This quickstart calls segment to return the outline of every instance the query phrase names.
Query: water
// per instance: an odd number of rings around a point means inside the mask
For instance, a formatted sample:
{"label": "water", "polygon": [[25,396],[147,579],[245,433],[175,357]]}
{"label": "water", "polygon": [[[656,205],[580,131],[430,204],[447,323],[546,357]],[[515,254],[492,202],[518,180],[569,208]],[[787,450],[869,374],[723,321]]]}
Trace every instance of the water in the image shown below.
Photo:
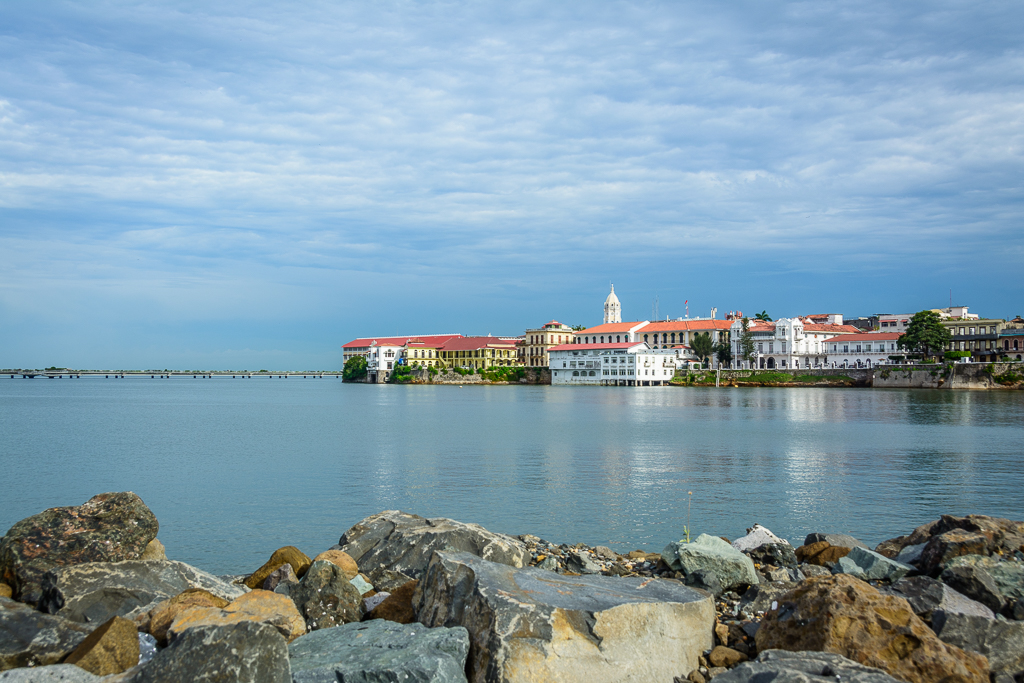
{"label": "water", "polygon": [[169,556],[217,573],[245,573],[258,567],[276,547],[295,544],[311,556],[335,543],[348,526],[385,508],[476,522],[498,532],[536,534],[549,541],[604,544],[621,551],[638,548],[656,550],[681,537],[689,515],[691,530],[735,538],[756,521],[798,544],[809,531],[849,531],[871,545],[945,513],[982,513],[1024,520],[1024,392],[947,392],[926,390],[642,388],[395,386],[346,385],[334,379],[6,379],[0,381],[0,530],[47,507],[79,504],[100,491],[134,490],[157,514]]}

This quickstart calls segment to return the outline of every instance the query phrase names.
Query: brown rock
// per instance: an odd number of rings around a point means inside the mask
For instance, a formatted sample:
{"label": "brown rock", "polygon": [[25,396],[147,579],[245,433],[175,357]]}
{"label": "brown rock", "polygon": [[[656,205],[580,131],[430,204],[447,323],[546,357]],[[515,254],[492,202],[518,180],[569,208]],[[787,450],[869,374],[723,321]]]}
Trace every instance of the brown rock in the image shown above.
{"label": "brown rock", "polygon": [[294,546],[287,546],[276,550],[268,561],[245,580],[244,584],[251,589],[261,588],[263,583],[270,574],[284,564],[290,564],[298,577],[302,577],[311,564],[310,558]]}
{"label": "brown rock", "polygon": [[140,559],[143,560],[165,560],[167,559],[164,545],[158,539],[154,538],[146,547]]}
{"label": "brown rock", "polygon": [[925,544],[935,537],[954,529],[982,533],[992,541],[992,548],[1012,552],[1020,549],[1024,541],[1024,522],[981,515],[968,515],[964,517],[957,517],[950,515],[943,515],[940,519],[918,527],[906,540],[904,545]]}
{"label": "brown rock", "polygon": [[306,624],[291,598],[284,595],[262,590],[255,590],[236,599],[222,609],[207,607],[192,607],[179,613],[167,631],[168,640],[173,641],[176,636],[186,630],[195,626],[231,624],[246,621],[265,623],[275,627],[288,642],[306,633]]}
{"label": "brown rock", "polygon": [[706,683],[706,679],[704,677],[699,671],[695,669],[687,676],[687,680],[690,683]]}
{"label": "brown rock", "polygon": [[812,557],[830,546],[829,542],[824,541],[823,541],[801,546],[795,549],[795,553],[799,562],[808,562],[807,558]]}
{"label": "brown rock", "polygon": [[13,594],[13,591],[11,587],[5,583],[0,582],[0,597],[7,598],[11,598]]}
{"label": "brown rock", "polygon": [[883,595],[867,584],[846,574],[809,579],[779,598],[779,608],[766,614],[756,635],[757,650],[780,649],[794,651],[818,651],[838,654],[865,665],[883,669],[894,677],[913,683],[937,681],[985,683],[988,679],[988,664],[986,658],[943,643],[914,613],[905,599]]}
{"label": "brown rock", "polygon": [[976,531],[969,531],[957,528],[933,536],[922,551],[921,556],[917,563],[922,572],[930,574],[937,574],[950,560],[963,555],[979,555],[986,556],[991,554],[994,543],[991,533]]}
{"label": "brown rock", "polygon": [[359,573],[359,569],[354,559],[344,551],[335,549],[325,551],[316,556],[312,561],[323,560],[331,562],[343,570],[347,579],[351,580]]}
{"label": "brown rock", "polygon": [[390,596],[366,615],[366,620],[377,619],[383,619],[403,624],[408,624],[415,621],[415,615],[412,605],[412,598],[418,583],[417,579],[406,583],[392,592]]}
{"label": "brown rock", "polygon": [[641,550],[635,550],[630,552],[625,556],[629,559],[634,560],[642,560],[646,559],[647,553]]}
{"label": "brown rock", "polygon": [[902,549],[906,546],[906,542],[909,537],[904,535],[884,541],[877,546],[874,551],[888,558],[892,559],[897,557]]}
{"label": "brown rock", "polygon": [[161,645],[166,644],[167,638],[167,632],[174,620],[181,612],[194,607],[225,608],[229,601],[201,589],[189,589],[170,599],[157,604],[154,608],[136,618],[138,629],[153,635]]}
{"label": "brown rock", "polygon": [[825,566],[835,564],[842,557],[846,556],[852,549],[839,546],[833,546],[826,541],[820,541],[807,545],[796,548],[795,553],[799,561],[820,566]]}
{"label": "brown rock", "polygon": [[739,664],[748,660],[747,655],[727,647],[723,646],[716,646],[711,652],[708,657],[709,662],[716,667],[732,668]]}
{"label": "brown rock", "polygon": [[727,647],[729,640],[729,628],[726,624],[716,623],[714,630],[720,644]]}
{"label": "brown rock", "polygon": [[91,633],[63,662],[73,664],[97,676],[102,676],[121,673],[138,664],[140,651],[137,628],[133,621],[118,616],[114,616]]}

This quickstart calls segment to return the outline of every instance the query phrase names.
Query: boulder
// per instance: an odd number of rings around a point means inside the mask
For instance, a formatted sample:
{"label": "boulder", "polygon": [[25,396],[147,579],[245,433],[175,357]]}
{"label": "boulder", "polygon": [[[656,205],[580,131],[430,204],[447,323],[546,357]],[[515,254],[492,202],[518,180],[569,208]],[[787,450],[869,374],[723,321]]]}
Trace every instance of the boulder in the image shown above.
{"label": "boulder", "polygon": [[738,665],[735,669],[716,677],[718,683],[820,683],[841,681],[845,683],[899,683],[899,681],[880,669],[866,666],[836,654],[821,652],[790,652],[783,650],[769,650],[760,653],[755,661]]}
{"label": "boulder", "polygon": [[43,577],[40,610],[76,621],[102,623],[116,615],[132,619],[154,607],[158,603],[192,588],[200,588],[229,601],[245,593],[241,587],[227,583],[212,575],[182,562],[166,561],[129,561],[114,563],[90,563],[54,568]]}
{"label": "boulder", "polygon": [[400,681],[404,683],[466,683],[465,665],[469,648],[469,634],[463,627],[429,629],[420,624],[401,625],[393,622],[380,620],[370,622],[354,623],[310,633],[291,643],[288,649],[294,683],[332,683],[339,681],[358,683],[372,683],[378,681]]}
{"label": "boulder", "polygon": [[359,569],[355,561],[348,553],[335,549],[329,549],[316,556],[312,561],[326,560],[336,565],[344,571],[346,577],[350,580],[356,577],[359,573]]}
{"label": "boulder", "polygon": [[963,614],[991,619],[995,617],[994,613],[986,606],[963,595],[944,583],[924,576],[900,579],[884,592],[906,599],[917,616],[927,623],[931,624],[932,616],[936,610],[952,613]]}
{"label": "boulder", "polygon": [[619,555],[607,547],[598,545],[593,548],[593,552],[598,558],[609,561],[614,561],[618,559]]}
{"label": "boulder", "polygon": [[0,682],[7,683],[98,683],[102,679],[74,665],[68,664],[58,664],[56,665],[14,669],[0,672]]}
{"label": "boulder", "polygon": [[706,656],[711,665],[716,667],[733,668],[738,664],[747,661],[748,658],[746,654],[722,645],[718,645]]}
{"label": "boulder", "polygon": [[566,554],[565,561],[565,568],[567,571],[579,574],[599,574],[602,570],[602,566],[594,561],[588,552],[571,551]]}
{"label": "boulder", "polygon": [[853,547],[850,552],[838,561],[838,572],[852,575],[863,580],[878,580],[890,582],[896,581],[915,569],[910,566],[901,564],[878,553],[859,547]]}
{"label": "boulder", "polygon": [[968,531],[961,529],[953,529],[944,533],[932,537],[924,547],[916,563],[921,572],[930,575],[938,575],[947,564],[954,558],[966,555],[977,555],[986,556],[990,554],[994,545],[992,538],[984,533],[975,531]]}
{"label": "boulder", "polygon": [[256,622],[272,626],[289,642],[306,632],[306,623],[290,597],[271,592],[259,590],[242,595],[221,609],[210,607],[192,607],[179,613],[167,631],[168,640],[173,643],[175,639],[187,631],[197,627],[230,625],[242,622]]}
{"label": "boulder", "polygon": [[13,598],[13,590],[10,586],[5,583],[0,583],[0,598]]}
{"label": "boulder", "polygon": [[155,538],[146,545],[146,547],[139,559],[144,560],[167,560],[166,551],[161,541]]}
{"label": "boulder", "polygon": [[378,606],[392,594],[385,592],[376,593],[376,592],[372,595],[363,597],[362,602],[362,610],[364,614],[367,614]]}
{"label": "boulder", "polygon": [[904,535],[891,539],[882,542],[875,547],[875,551],[882,555],[891,559],[895,559],[903,549],[909,537]]}
{"label": "boulder", "polygon": [[337,565],[325,560],[320,560],[313,563],[299,583],[291,586],[290,596],[296,606],[305,619],[308,631],[337,626],[341,624],[360,621],[361,615],[361,594],[346,577],[343,569]]}
{"label": "boulder", "polygon": [[799,562],[814,565],[831,567],[837,563],[841,558],[846,556],[851,551],[851,547],[839,546],[834,546],[825,541],[818,541],[811,544],[806,544],[796,549],[795,554]]}
{"label": "boulder", "polygon": [[229,624],[201,626],[189,629],[173,640],[167,648],[159,652],[152,660],[130,679],[130,683],[217,683],[228,681],[235,683],[292,683],[286,643],[276,629],[270,625],[248,621]]}
{"label": "boulder", "polygon": [[[699,583],[713,588],[714,581],[708,581],[710,575],[714,577],[720,585],[718,592],[754,585],[759,582],[752,560],[720,538],[702,534],[692,544],[681,541],[668,544],[660,556],[669,567],[684,574],[687,583]],[[692,577],[699,572],[700,576]]]}
{"label": "boulder", "polygon": [[114,616],[91,633],[63,662],[70,664],[74,664],[87,671],[98,676],[122,673],[138,664],[140,652],[138,633],[135,623],[122,617]]}
{"label": "boulder", "polygon": [[[468,552],[488,560],[518,568],[528,565],[531,556],[524,543],[510,536],[491,532],[476,524],[468,524],[444,518],[429,519],[398,511],[385,511],[362,520],[344,533],[339,542],[340,548],[354,558],[360,567],[372,577],[378,570],[391,570],[418,579],[426,569],[435,551]],[[384,590],[388,590],[388,586],[380,586]]]}
{"label": "boulder", "polygon": [[827,568],[823,566],[814,564],[801,563],[798,568],[805,578],[831,576],[831,571]]}
{"label": "boulder", "polygon": [[[1014,618],[1014,606],[1024,599],[1024,563],[1018,560],[1006,559],[996,556],[986,557],[974,555],[968,555],[955,558],[949,562],[942,574],[942,580],[966,595],[983,603],[1010,618]],[[976,580],[985,584],[984,588],[978,587],[979,595],[984,595],[986,591],[992,591],[992,596],[987,601],[962,588],[953,577],[958,575],[960,579],[969,574]],[[958,568],[973,568],[966,574],[960,572]]]}
{"label": "boulder", "polygon": [[869,585],[850,576],[840,574],[833,577],[809,579],[782,597],[777,610],[766,613],[756,636],[757,650],[821,651],[842,655],[864,665],[883,669],[892,676],[911,683],[926,683],[952,677],[956,680],[983,683],[988,680],[988,667],[984,658],[943,643],[913,612],[906,600],[884,595]]}
{"label": "boulder", "polygon": [[671,680],[674,675],[697,668],[699,655],[713,645],[714,606],[710,595],[673,581],[642,577],[568,576],[534,568],[519,569],[485,560],[470,553],[435,553],[412,601],[419,621],[428,626],[465,626],[469,632],[471,646],[467,668],[468,678],[475,683],[553,680],[585,680],[590,682]]}
{"label": "boulder", "polygon": [[52,568],[94,562],[114,562],[140,559],[147,546],[156,536],[159,526],[155,516],[137,495],[131,492],[99,494],[80,506],[49,509],[18,522],[0,540],[0,579],[14,588],[14,596],[21,602],[36,604],[41,596],[40,584],[44,575]]}
{"label": "boulder", "polygon": [[793,547],[787,543],[768,543],[751,550],[742,551],[756,564],[767,565],[791,569],[796,569],[798,562]]}
{"label": "boulder", "polygon": [[777,536],[768,529],[758,524],[754,524],[747,532],[745,536],[732,541],[731,545],[738,551],[743,552],[751,551],[766,545],[781,545],[790,546],[788,541]]}
{"label": "boulder", "polygon": [[286,546],[275,551],[267,562],[245,579],[244,584],[251,589],[261,588],[269,575],[286,563],[291,565],[297,577],[302,577],[312,562],[308,556],[294,546]]}
{"label": "boulder", "polygon": [[159,644],[166,644],[167,638],[167,632],[174,620],[181,612],[194,607],[225,608],[229,601],[202,589],[188,589],[178,595],[159,603],[150,610],[136,617],[135,621],[139,630],[152,635]]}
{"label": "boulder", "polygon": [[984,655],[988,658],[989,668],[993,674],[1007,673],[1011,674],[1024,673],[1024,622],[1013,622],[939,611],[934,614],[932,625],[937,634],[942,641],[960,648]]}
{"label": "boulder", "polygon": [[850,535],[833,533],[812,533],[805,537],[804,546],[820,542],[826,542],[831,546],[849,548],[860,547],[869,550],[868,546]]}
{"label": "boulder", "polygon": [[362,595],[366,595],[374,591],[374,586],[361,575],[357,575],[350,580],[350,582],[357,590]]}
{"label": "boulder", "polygon": [[377,591],[387,592],[391,592],[414,579],[406,574],[385,569],[379,569],[368,574],[370,581]]}
{"label": "boulder", "polygon": [[914,545],[908,545],[902,548],[899,552],[893,559],[903,564],[917,565],[920,560],[926,544],[916,544]]}
{"label": "boulder", "polygon": [[772,582],[752,586],[743,594],[739,606],[741,610],[753,615],[759,612],[767,612],[773,609],[777,609],[780,598],[796,586],[796,582]]}
{"label": "boulder", "polygon": [[366,620],[382,619],[402,624],[409,624],[416,620],[412,602],[418,582],[414,579],[396,589],[382,602],[366,614]]}
{"label": "boulder", "polygon": [[[1024,522],[978,515],[969,515],[962,517],[944,515],[939,519],[917,527],[912,534],[884,542],[890,553],[894,549],[901,551],[908,546],[933,544],[931,550],[915,563],[923,572],[935,575],[943,568],[943,564],[953,557],[969,553],[972,548],[978,549],[977,554],[988,555],[998,551],[1010,554],[1024,549]],[[932,543],[934,539],[943,536],[951,531],[968,532],[964,535],[954,534]]]}
{"label": "boulder", "polygon": [[59,663],[85,639],[92,629],[83,625],[62,618],[40,613],[28,606],[5,598],[0,598],[0,671],[21,667],[40,666]]}
{"label": "boulder", "polygon": [[293,567],[289,564],[285,563],[269,574],[263,583],[262,590],[274,591],[276,587],[282,583],[294,583],[298,582],[298,578],[295,573]]}

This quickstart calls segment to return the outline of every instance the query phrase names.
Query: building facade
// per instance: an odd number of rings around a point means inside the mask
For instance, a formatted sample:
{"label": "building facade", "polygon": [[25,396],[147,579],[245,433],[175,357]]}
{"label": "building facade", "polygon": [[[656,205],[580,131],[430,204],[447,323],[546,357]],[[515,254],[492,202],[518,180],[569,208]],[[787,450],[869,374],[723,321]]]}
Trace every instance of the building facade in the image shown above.
{"label": "building facade", "polygon": [[437,350],[442,367],[470,368],[479,370],[497,366],[514,366],[519,364],[516,341],[490,337],[462,337],[450,340]]}
{"label": "building facade", "polygon": [[874,332],[870,333],[840,335],[832,338],[827,342],[829,367],[838,368],[868,368],[897,363],[889,358],[900,353],[897,342],[902,333],[898,332]]}
{"label": "building facade", "polygon": [[675,352],[671,350],[653,350],[644,342],[618,342],[620,343],[570,344],[554,347],[549,350],[551,376],[552,385],[660,386],[668,384],[674,376],[676,369]]}
{"label": "building facade", "polygon": [[1000,355],[1000,359],[1004,359],[1020,361],[1024,358],[1024,319],[1019,317],[1005,323],[999,334],[998,345]]}
{"label": "building facade", "polygon": [[1006,323],[1000,319],[983,319],[976,318],[950,318],[942,320],[942,325],[950,331],[951,340],[946,350],[953,351],[969,352],[971,362],[995,362],[1002,353],[999,347],[1000,343],[1000,334]]}
{"label": "building facade", "polygon": [[[387,381],[395,366],[408,357],[407,350],[414,349],[422,353],[433,352],[429,359],[436,362],[438,348],[446,342],[462,336],[458,334],[449,334],[445,335],[432,335],[368,338],[360,338],[343,345],[343,363],[358,355],[367,359],[367,383],[383,383]],[[424,360],[429,358],[423,356]]]}
{"label": "building facade", "polygon": [[840,335],[859,334],[861,330],[845,324],[813,322],[814,318],[806,317],[797,317],[768,322],[754,319],[748,321],[755,346],[755,357],[751,363],[742,357],[742,320],[732,321],[731,335],[734,368],[780,369],[813,368],[830,367],[825,341]]}
{"label": "building facade", "polygon": [[522,347],[522,357],[524,365],[531,367],[549,367],[548,353],[550,348],[559,345],[573,343],[576,333],[568,326],[553,320],[537,329],[526,330],[524,337],[524,343]]}

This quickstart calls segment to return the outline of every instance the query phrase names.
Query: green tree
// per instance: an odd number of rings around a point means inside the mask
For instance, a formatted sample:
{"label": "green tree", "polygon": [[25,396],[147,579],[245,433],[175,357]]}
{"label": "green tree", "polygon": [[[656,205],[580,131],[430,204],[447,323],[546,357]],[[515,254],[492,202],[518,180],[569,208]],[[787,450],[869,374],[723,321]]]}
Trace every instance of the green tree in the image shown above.
{"label": "green tree", "polygon": [[752,364],[755,362],[755,344],[753,334],[750,330],[749,318],[744,317],[741,322],[742,328],[739,341],[739,346],[740,358]]}
{"label": "green tree", "polygon": [[727,366],[732,362],[733,358],[731,346],[728,342],[719,342],[715,347],[716,356],[720,365]]}
{"label": "green tree", "polygon": [[767,322],[772,322],[773,320],[767,313],[765,309],[762,312],[755,315],[755,319],[760,320]]}
{"label": "green tree", "polygon": [[365,378],[367,374],[367,362],[365,357],[357,355],[346,361],[343,370],[343,381],[351,381]]}
{"label": "green tree", "polygon": [[714,348],[714,344],[708,332],[694,334],[691,340],[691,349],[698,358],[703,363],[712,355]]}
{"label": "green tree", "polygon": [[571,329],[578,332],[586,329],[588,328],[584,325],[572,325]]}
{"label": "green tree", "polygon": [[949,344],[951,337],[950,331],[942,325],[940,315],[933,311],[925,310],[917,313],[912,317],[905,333],[897,341],[897,347],[920,353],[925,357],[929,357],[942,350]]}

